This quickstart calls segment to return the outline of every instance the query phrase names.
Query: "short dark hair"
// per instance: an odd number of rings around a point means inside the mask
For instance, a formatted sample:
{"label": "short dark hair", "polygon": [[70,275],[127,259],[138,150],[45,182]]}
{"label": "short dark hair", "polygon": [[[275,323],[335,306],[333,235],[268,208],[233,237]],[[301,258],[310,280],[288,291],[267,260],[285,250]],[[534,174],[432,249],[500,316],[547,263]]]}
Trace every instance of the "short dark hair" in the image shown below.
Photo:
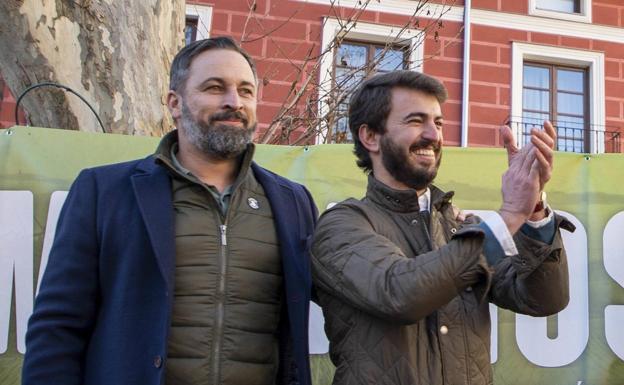
{"label": "short dark hair", "polygon": [[447,92],[443,84],[435,78],[422,73],[408,70],[400,70],[374,76],[361,84],[350,98],[349,113],[349,126],[354,143],[354,153],[357,158],[357,165],[366,172],[372,172],[372,162],[368,150],[364,147],[359,139],[359,127],[365,123],[374,133],[384,134],[386,130],[386,122],[392,106],[392,89],[399,87],[417,91],[434,96],[441,105],[447,99]]}
{"label": "short dark hair", "polygon": [[234,51],[239,53],[245,58],[252,70],[255,79],[257,80],[257,74],[255,65],[250,55],[239,46],[231,37],[225,36],[205,39],[195,41],[187,45],[177,53],[171,65],[169,90],[178,92],[182,92],[189,75],[189,69],[193,59],[203,52],[213,49],[225,49]]}

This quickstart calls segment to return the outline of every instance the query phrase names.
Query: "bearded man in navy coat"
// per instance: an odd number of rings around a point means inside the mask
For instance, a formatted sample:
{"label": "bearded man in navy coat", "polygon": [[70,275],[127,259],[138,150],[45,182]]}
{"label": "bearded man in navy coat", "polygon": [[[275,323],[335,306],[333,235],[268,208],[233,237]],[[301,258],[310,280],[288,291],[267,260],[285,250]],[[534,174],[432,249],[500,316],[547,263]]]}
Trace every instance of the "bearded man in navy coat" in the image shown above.
{"label": "bearded man in navy coat", "polygon": [[173,60],[167,104],[178,129],[164,136],[155,154],[140,160],[83,170],[72,185],[59,220],[56,236],[28,329],[22,379],[24,384],[146,384],[311,384],[308,357],[308,317],[311,282],[307,246],[318,213],[308,190],[253,163],[254,146],[251,142],[256,125],[257,74],[252,60],[230,37],[201,40],[184,47]]}

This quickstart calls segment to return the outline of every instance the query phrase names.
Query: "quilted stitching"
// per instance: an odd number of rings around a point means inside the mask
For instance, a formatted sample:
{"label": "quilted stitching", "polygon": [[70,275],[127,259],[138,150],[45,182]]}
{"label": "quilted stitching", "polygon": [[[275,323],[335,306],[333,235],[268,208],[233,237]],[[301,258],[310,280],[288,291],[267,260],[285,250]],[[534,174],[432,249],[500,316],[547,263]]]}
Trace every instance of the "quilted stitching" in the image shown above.
{"label": "quilted stitching", "polygon": [[[393,310],[391,304],[382,301],[394,301],[383,292],[374,300],[367,302],[369,290],[387,290],[374,286],[371,282],[388,284],[380,274],[395,274],[391,277],[409,281],[411,269],[422,285],[414,285],[421,291],[430,286],[427,280],[436,279],[413,268],[412,263],[403,265],[405,270],[388,269],[388,259],[375,253],[377,243],[365,244],[369,235],[380,238],[374,242],[389,242],[379,249],[385,253],[394,248],[400,249],[396,254],[403,254],[403,258],[418,258],[424,251],[423,234],[411,219],[415,213],[395,211],[388,213],[376,203],[366,199],[362,202],[351,200],[335,207],[341,207],[342,222],[352,220],[359,225],[353,233],[358,240],[351,243],[338,226],[344,222],[324,227],[321,219],[317,233],[319,237],[330,239],[329,246],[313,246],[313,269],[320,299],[325,314],[327,334],[330,338],[330,355],[337,368],[334,385],[386,384],[433,385],[491,385],[493,380],[489,353],[490,323],[488,303],[483,303],[477,286],[472,292],[458,292],[463,286],[453,285],[451,295],[457,295],[444,306],[410,324],[404,319],[390,318],[388,309]],[[492,288],[496,295],[496,302],[517,303],[519,286],[513,284],[518,272],[507,260],[508,270],[497,272],[497,280]],[[453,212],[444,205],[434,206],[441,212],[434,212],[431,233],[434,237],[433,248],[437,249],[446,244],[452,230],[443,224]],[[440,259],[430,258],[448,264],[455,262],[450,256],[462,255],[461,263],[472,266],[470,253],[451,255],[449,250],[465,250],[456,245],[438,254]],[[375,234],[359,233],[363,217]],[[458,268],[441,265],[442,270],[448,274],[457,272]],[[459,241],[474,242],[468,234]],[[492,273],[486,269],[486,280],[492,280]],[[447,326],[444,335],[439,331],[442,325]],[[332,276],[331,271],[337,268],[340,272]],[[440,290],[445,286],[430,284]],[[349,287],[356,287],[359,291],[351,292]],[[469,277],[464,280],[466,285],[470,284]],[[404,317],[399,311],[394,317]],[[530,303],[532,298],[522,298]],[[475,257],[483,258],[478,252]],[[348,246],[348,252],[341,248]],[[349,273],[343,273],[343,266]],[[346,254],[351,258],[344,260]]]}

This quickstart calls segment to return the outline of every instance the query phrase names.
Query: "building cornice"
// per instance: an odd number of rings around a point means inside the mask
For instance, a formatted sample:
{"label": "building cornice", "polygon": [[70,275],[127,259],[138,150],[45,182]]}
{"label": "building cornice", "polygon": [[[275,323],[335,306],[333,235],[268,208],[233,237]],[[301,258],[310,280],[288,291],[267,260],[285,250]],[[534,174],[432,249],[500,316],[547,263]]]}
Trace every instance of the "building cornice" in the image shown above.
{"label": "building cornice", "polygon": [[486,25],[486,26],[519,30],[572,37],[576,38],[600,40],[624,44],[624,28],[619,28],[585,23],[566,20],[559,20],[548,17],[532,16],[507,13],[476,9],[472,11],[472,18],[473,24]]}
{"label": "building cornice", "polygon": [[[472,24],[481,25],[492,27],[535,32],[586,39],[594,39],[624,44],[624,28],[592,24],[584,22],[566,20],[534,15],[525,15],[472,8],[471,13]],[[444,21],[463,22],[464,6],[451,6],[439,4],[427,4],[419,14],[432,18],[440,17]],[[383,2],[371,1],[366,10],[410,16],[414,13],[414,1],[404,0],[384,0]],[[302,2],[339,6],[347,8],[361,8],[361,0],[294,0]]]}

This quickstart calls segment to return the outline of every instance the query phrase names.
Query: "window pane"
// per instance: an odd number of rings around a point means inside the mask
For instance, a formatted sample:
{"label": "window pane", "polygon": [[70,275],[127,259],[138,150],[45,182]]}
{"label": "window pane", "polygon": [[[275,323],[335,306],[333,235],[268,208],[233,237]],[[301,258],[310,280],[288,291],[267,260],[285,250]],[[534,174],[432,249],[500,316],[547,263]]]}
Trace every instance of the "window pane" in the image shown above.
{"label": "window pane", "polygon": [[529,125],[529,128],[536,126],[541,127],[544,122],[544,120],[546,120],[550,119],[550,115],[537,112],[528,112],[526,111],[522,113],[522,123],[526,125]]}
{"label": "window pane", "polygon": [[530,132],[531,128],[536,127],[540,128],[545,120],[550,120],[549,114],[532,112],[527,112],[523,112],[522,120],[520,123],[520,128],[524,139],[522,144],[527,144],[530,140]]}
{"label": "window pane", "polygon": [[185,39],[185,44],[187,45],[195,41],[196,39],[198,23],[198,19],[197,18],[187,17],[184,31]]}
{"label": "window pane", "polygon": [[568,91],[580,92],[581,94],[584,90],[584,71],[576,71],[561,69],[557,69],[557,89],[561,91],[563,90]]}
{"label": "window pane", "polygon": [[336,57],[336,64],[340,66],[350,67],[353,68],[357,68],[365,66],[367,57],[367,50],[365,46],[356,45],[347,43],[343,43],[338,49]]}
{"label": "window pane", "polygon": [[572,94],[564,92],[557,92],[557,112],[559,113],[579,115],[584,115],[583,96],[584,95]]}
{"label": "window pane", "polygon": [[525,87],[532,87],[545,89],[549,89],[550,77],[549,70],[548,68],[525,65],[524,68],[523,78],[523,82]]}
{"label": "window pane", "polygon": [[527,89],[523,89],[523,110],[530,110],[546,112],[550,111],[549,91],[542,91]]}
{"label": "window pane", "polygon": [[570,13],[575,13],[579,7],[574,3],[579,3],[581,0],[536,0],[536,7],[539,9],[556,11]]}
{"label": "window pane", "polygon": [[348,117],[341,117],[337,122],[335,128],[334,137],[332,142],[341,143],[352,142],[352,136],[348,126]]}
{"label": "window pane", "polygon": [[375,61],[379,60],[376,68],[378,72],[387,72],[404,68],[404,53],[402,50],[385,48],[386,47],[376,47],[375,50],[375,55],[374,59]]}
{"label": "window pane", "polygon": [[339,103],[336,109],[335,122],[333,136],[330,142],[339,143],[348,142],[352,141],[352,137],[348,127],[348,110],[350,95],[356,86],[364,79],[365,71],[363,70],[355,70],[347,68],[340,68],[338,67],[335,69],[336,73],[336,88],[334,93],[335,101]]}
{"label": "window pane", "polygon": [[346,116],[341,116],[337,119],[336,123],[336,126],[334,135],[338,136],[342,133],[346,133],[348,130],[348,117]]}
{"label": "window pane", "polygon": [[[380,44],[368,43],[344,42],[337,48],[334,66],[334,81],[331,96],[335,106],[333,119],[332,135],[328,140],[332,142],[338,142],[353,141],[348,126],[347,110],[351,92],[368,76],[372,76],[375,72],[387,72],[399,69],[405,68],[405,54],[403,48],[389,47]],[[371,68],[373,61],[376,62],[375,68]]]}
{"label": "window pane", "polygon": [[581,140],[574,140],[558,138],[557,141],[557,146],[556,150],[560,151],[581,153],[584,152],[584,142]]}
{"label": "window pane", "polygon": [[[523,142],[528,143],[530,130],[534,126],[541,126],[543,120],[553,119],[558,136],[556,145],[558,150],[565,151],[584,152],[588,150],[586,140],[588,127],[585,122],[587,117],[585,112],[588,96],[585,91],[586,70],[565,68],[554,65],[528,63],[523,66],[523,106],[522,125],[520,129],[523,134]],[[557,74],[551,77],[550,73]]]}
{"label": "window pane", "polygon": [[585,126],[585,120],[582,118],[567,116],[557,115],[557,126],[559,127],[566,128],[582,132]]}
{"label": "window pane", "polygon": [[335,68],[336,74],[335,81],[336,79],[336,85],[340,91],[344,91],[349,92],[353,90],[363,79],[365,74],[364,70],[356,70],[345,68]]}
{"label": "window pane", "polygon": [[333,135],[334,135],[332,142],[343,143],[343,142],[352,141],[352,137],[348,125],[348,103],[346,102],[340,104],[337,109],[336,122]]}
{"label": "window pane", "polygon": [[581,153],[584,152],[584,142],[581,140],[572,140],[557,138],[557,146],[556,150],[560,151]]}
{"label": "window pane", "polygon": [[585,123],[583,118],[579,118],[567,116],[559,116],[557,118],[556,126],[558,138],[557,142],[558,150],[562,151],[583,152],[584,150]]}

